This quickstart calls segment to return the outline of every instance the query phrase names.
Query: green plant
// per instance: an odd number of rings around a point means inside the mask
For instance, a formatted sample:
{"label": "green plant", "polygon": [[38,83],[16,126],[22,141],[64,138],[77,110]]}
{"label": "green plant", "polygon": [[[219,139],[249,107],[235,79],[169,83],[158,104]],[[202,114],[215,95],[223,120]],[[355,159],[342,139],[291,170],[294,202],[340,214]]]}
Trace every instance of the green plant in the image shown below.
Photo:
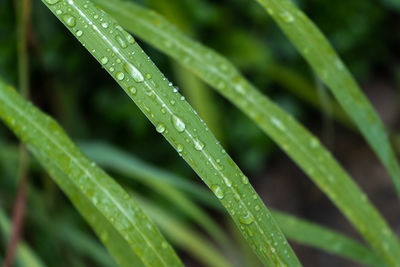
{"label": "green plant", "polygon": [[[269,266],[301,266],[285,237],[373,266],[397,266],[400,261],[400,245],[395,235],[361,190],[318,140],[293,118],[256,89],[228,60],[182,34],[160,16],[135,4],[116,0],[94,0],[105,12],[86,0],[43,0],[44,4],[52,11],[107,71],[153,124],[157,132],[162,134],[212,191],[228,212],[247,242],[263,264]],[[205,264],[212,266],[229,266],[228,262],[219,253],[209,249],[210,245],[192,230],[136,193],[129,194],[113,179],[82,154],[55,121],[31,105],[4,82],[0,81],[0,117],[33,154],[84,217],[119,264],[125,266],[182,266],[181,261],[146,214],[152,218],[173,243],[184,246],[200,259],[206,255]],[[346,216],[369,243],[376,254],[357,242],[334,232],[281,213],[269,211],[247,178],[222,147],[203,121],[173,85],[158,69],[133,38],[111,16],[115,17],[124,27],[175,59],[215,89],[244,112],[290,156]],[[400,191],[398,163],[388,141],[381,121],[344,66],[319,31],[290,1],[260,1],[331,89],[343,108],[358,126],[391,175],[397,191]],[[126,175],[131,174],[161,197],[173,203],[181,213],[193,220],[214,237],[225,251],[233,250],[229,239],[205,212],[184,193],[193,193],[197,199],[213,207],[219,207],[206,191],[197,188],[181,179],[134,160],[110,147],[82,147],[95,162]],[[303,235],[293,229],[301,229],[308,235]],[[197,83],[186,81],[188,87]]]}

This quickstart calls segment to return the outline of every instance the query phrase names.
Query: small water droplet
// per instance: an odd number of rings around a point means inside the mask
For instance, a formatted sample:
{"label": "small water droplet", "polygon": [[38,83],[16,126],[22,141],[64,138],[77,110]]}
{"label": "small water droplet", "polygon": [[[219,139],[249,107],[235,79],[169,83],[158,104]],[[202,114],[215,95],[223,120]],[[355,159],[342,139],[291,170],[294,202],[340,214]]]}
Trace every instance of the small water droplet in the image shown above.
{"label": "small water droplet", "polygon": [[232,185],[232,181],[229,179],[225,177],[223,177],[225,184],[229,187],[233,186]]}
{"label": "small water droplet", "polygon": [[136,93],[137,91],[135,87],[129,87],[128,89],[132,94],[136,95]]}
{"label": "small water droplet", "polygon": [[212,184],[211,189],[217,197],[218,199],[222,199],[224,198],[224,194],[221,188],[217,185],[213,185]]}
{"label": "small water droplet", "polygon": [[76,20],[74,16],[67,14],[66,14],[62,16],[62,20],[64,21],[67,26],[72,27],[76,25]]}
{"label": "small water droplet", "polygon": [[247,214],[239,218],[239,219],[241,223],[249,225],[250,224],[254,221],[254,217],[251,214],[247,213]]}
{"label": "small water droplet", "polygon": [[281,13],[280,16],[284,21],[284,22],[289,23],[295,22],[293,21],[295,20],[293,16],[290,12],[286,11],[285,11]]}
{"label": "small water droplet", "polygon": [[119,44],[122,48],[126,48],[127,46],[127,45],[124,39],[119,35],[118,34],[115,38]]}
{"label": "small water droplet", "polygon": [[84,31],[78,30],[76,33],[77,37],[78,37],[82,36],[83,32]]}
{"label": "small water droplet", "polygon": [[129,63],[125,63],[123,66],[124,70],[129,73],[130,76],[137,82],[143,82],[144,80],[144,78],[142,74],[136,67]]}
{"label": "small water droplet", "polygon": [[158,125],[157,123],[156,130],[158,133],[163,133],[165,131],[165,127],[164,124],[160,123]]}
{"label": "small water droplet", "polygon": [[103,28],[108,28],[108,23],[105,22],[101,24]]}
{"label": "small water droplet", "polygon": [[173,124],[175,128],[178,132],[182,132],[185,130],[185,126],[186,127],[184,122],[177,116],[176,115],[172,115],[171,119]]}
{"label": "small water droplet", "polygon": [[181,153],[183,150],[183,146],[180,144],[178,144],[177,147],[177,152]]}
{"label": "small water droplet", "polygon": [[259,205],[256,205],[255,208],[256,211],[259,211],[260,209]]}
{"label": "small water droplet", "polygon": [[115,76],[117,80],[122,81],[123,80],[125,76],[123,72],[117,72]]}
{"label": "small water droplet", "polygon": [[58,9],[57,8],[56,13],[57,15],[61,15],[62,14],[62,10]]}
{"label": "small water droplet", "polygon": [[243,184],[248,184],[248,179],[245,175],[241,174],[241,179]]}
{"label": "small water droplet", "polygon": [[197,138],[195,138],[194,141],[194,145],[195,149],[199,151],[203,150],[204,146],[205,146],[204,143],[203,143]]}

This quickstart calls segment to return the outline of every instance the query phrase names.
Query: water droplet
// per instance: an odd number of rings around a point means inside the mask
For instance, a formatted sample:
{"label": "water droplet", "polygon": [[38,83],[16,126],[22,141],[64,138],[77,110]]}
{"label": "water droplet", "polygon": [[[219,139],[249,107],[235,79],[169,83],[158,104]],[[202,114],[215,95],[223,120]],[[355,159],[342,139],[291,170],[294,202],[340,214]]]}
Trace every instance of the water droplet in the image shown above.
{"label": "water droplet", "polygon": [[60,1],[58,0],[45,0],[46,3],[50,5],[53,5],[57,3],[58,2]]}
{"label": "water droplet", "polygon": [[83,32],[84,31],[78,30],[76,33],[77,37],[78,37],[82,36]]}
{"label": "water droplet", "polygon": [[118,34],[115,38],[119,44],[122,48],[126,48],[127,46],[127,45],[124,39],[119,35]]}
{"label": "water droplet", "polygon": [[162,245],[162,248],[166,249],[168,246],[167,242],[163,241],[161,245]]}
{"label": "water droplet", "polygon": [[144,80],[144,78],[142,74],[136,67],[129,63],[125,63],[123,67],[126,72],[128,72],[131,77],[137,82],[143,82]]}
{"label": "water droplet", "polygon": [[284,21],[284,22],[289,23],[295,22],[293,21],[295,20],[293,16],[290,12],[286,11],[285,11],[281,13],[280,16]]}
{"label": "water droplet", "polygon": [[178,132],[182,132],[185,130],[185,126],[186,127],[184,122],[177,116],[176,115],[172,115],[171,119],[173,124],[175,128]]}
{"label": "water droplet", "polygon": [[135,87],[129,87],[128,89],[132,94],[136,95],[136,93],[137,91]]}
{"label": "water droplet", "polygon": [[204,143],[203,143],[197,138],[195,138],[194,141],[194,145],[195,149],[199,151],[203,150],[204,146],[205,146]]}
{"label": "water droplet", "polygon": [[259,211],[260,209],[259,205],[256,205],[255,208],[256,211]]}
{"label": "water droplet", "polygon": [[66,14],[62,16],[62,20],[64,21],[67,26],[72,27],[76,25],[76,20],[74,16],[67,14]]}
{"label": "water droplet", "polygon": [[108,28],[108,23],[105,22],[101,24],[103,28]]}
{"label": "water droplet", "polygon": [[180,144],[178,144],[176,150],[177,148],[177,152],[181,153],[183,150],[183,146]]}
{"label": "water droplet", "polygon": [[233,186],[232,185],[232,181],[229,179],[225,177],[223,177],[225,184],[229,187]]}
{"label": "water droplet", "polygon": [[62,14],[62,10],[58,9],[57,8],[56,13],[57,15],[61,15]]}
{"label": "water droplet", "polygon": [[158,133],[163,133],[165,131],[165,127],[164,124],[160,123],[158,125],[157,123],[156,130]]}
{"label": "water droplet", "polygon": [[217,185],[213,185],[212,184],[211,189],[217,197],[219,199],[223,199],[224,195],[224,194],[221,188]]}
{"label": "water droplet", "polygon": [[241,174],[241,179],[243,184],[248,184],[248,179],[245,175]]}
{"label": "water droplet", "polygon": [[125,76],[123,72],[117,72],[115,76],[117,80],[122,81],[123,80]]}
{"label": "water droplet", "polygon": [[254,221],[254,217],[251,214],[247,213],[246,215],[239,218],[239,219],[241,223],[249,225],[250,224]]}
{"label": "water droplet", "polygon": [[126,38],[128,42],[128,43],[133,44],[135,43],[135,39],[129,34],[126,34]]}

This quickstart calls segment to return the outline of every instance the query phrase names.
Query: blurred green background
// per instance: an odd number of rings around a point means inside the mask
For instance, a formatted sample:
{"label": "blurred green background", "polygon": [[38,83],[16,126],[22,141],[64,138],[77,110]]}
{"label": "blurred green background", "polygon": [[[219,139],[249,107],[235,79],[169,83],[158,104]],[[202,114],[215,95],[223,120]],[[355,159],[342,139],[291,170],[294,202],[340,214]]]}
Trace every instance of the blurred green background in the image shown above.
{"label": "blurred green background", "polygon": [[[371,198],[400,235],[400,212],[395,206],[396,198],[385,172],[361,137],[348,126],[345,119],[336,119],[328,113],[337,106],[327,91],[275,24],[255,1],[233,0],[135,0],[164,15],[186,33],[225,56],[235,64],[249,80],[318,135]],[[105,142],[162,169],[180,175],[190,182],[202,187],[201,181],[154,128],[141,112],[80,44],[48,10],[40,1],[33,1],[32,14],[28,37],[28,44],[30,76],[30,98],[37,106],[57,119],[74,141],[83,143]],[[244,115],[227,101],[196,79],[170,59],[138,39],[140,44],[163,73],[173,82],[195,107],[200,105],[200,113],[229,153],[247,175],[267,206],[280,209],[343,231],[352,236],[360,238],[328,200],[288,158]],[[361,85],[389,128],[395,131],[399,128],[400,38],[400,0],[346,0],[332,1],[300,0],[296,2],[323,31]],[[23,239],[48,266],[103,266],[76,244],[81,236],[77,231],[84,233],[98,245],[94,235],[68,201],[33,159],[29,175],[29,186],[34,193],[29,193],[26,218],[23,230]],[[0,123],[0,206],[10,219],[17,188],[18,140]],[[0,76],[13,85],[18,86],[18,79],[15,13],[13,1],[0,0]],[[119,171],[109,171],[112,175],[127,187],[131,188],[183,222],[201,232],[196,223],[144,183],[129,180]],[[356,266],[349,262],[310,248],[295,245],[296,252],[305,266]],[[222,211],[205,207],[223,228],[230,224]],[[188,87],[207,91],[208,99],[200,103],[191,97]],[[188,266],[203,266],[188,251],[177,249]],[[0,249],[0,260],[4,256],[7,238],[2,231]],[[112,266],[113,262],[104,255],[104,266]],[[129,142],[120,136],[130,136]],[[228,235],[233,236],[232,231],[227,230]]]}

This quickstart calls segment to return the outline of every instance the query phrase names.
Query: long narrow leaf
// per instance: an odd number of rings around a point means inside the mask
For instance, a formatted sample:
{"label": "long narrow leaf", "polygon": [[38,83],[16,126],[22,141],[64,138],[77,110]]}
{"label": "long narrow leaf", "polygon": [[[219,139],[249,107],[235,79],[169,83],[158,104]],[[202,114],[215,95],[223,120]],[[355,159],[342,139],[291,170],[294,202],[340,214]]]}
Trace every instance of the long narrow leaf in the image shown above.
{"label": "long narrow leaf", "polygon": [[384,165],[391,176],[397,192],[400,199],[400,168],[393,150],[390,145],[383,123],[369,101],[362,92],[353,77],[317,26],[299,9],[289,0],[257,0],[266,10],[277,23],[297,49],[312,67],[323,82],[327,85],[343,108],[358,127],[370,145],[374,150]]}
{"label": "long narrow leaf", "polygon": [[221,146],[202,120],[197,115],[193,109],[173,87],[129,34],[122,29],[110,16],[95,7],[91,2],[82,0],[42,0],[48,7],[82,43],[85,47],[105,68],[139,107],[160,132],[189,164],[212,190],[229,212],[243,234],[252,245],[254,251],[266,265],[282,265],[299,266],[300,263],[264,204],[246,178]]}
{"label": "long narrow leaf", "polygon": [[400,262],[400,245],[396,237],[387,224],[359,188],[325,148],[321,145],[317,139],[291,117],[262,94],[238,72],[230,62],[218,54],[185,36],[159,15],[135,4],[116,0],[93,0],[98,4],[116,17],[122,25],[167,54],[173,57],[190,69],[235,104],[252,119],[290,156],[329,197],[346,216],[376,251],[389,263]]}
{"label": "long narrow leaf", "polygon": [[[89,222],[119,263],[124,266],[129,266],[133,262],[137,262],[137,256],[146,266],[182,266],[174,251],[165,241],[157,229],[125,191],[111,178],[83,155],[54,120],[44,114],[27,102],[14,90],[0,81],[0,117],[29,148],[71,200],[84,217]],[[161,246],[162,243],[167,245]]]}

